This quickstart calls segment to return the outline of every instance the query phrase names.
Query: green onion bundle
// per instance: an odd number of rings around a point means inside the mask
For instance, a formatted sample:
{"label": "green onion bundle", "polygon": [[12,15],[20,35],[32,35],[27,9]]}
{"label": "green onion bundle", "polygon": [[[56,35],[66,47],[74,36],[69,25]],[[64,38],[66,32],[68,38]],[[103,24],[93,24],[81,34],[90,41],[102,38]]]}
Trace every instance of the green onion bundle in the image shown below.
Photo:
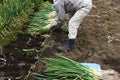
{"label": "green onion bundle", "polygon": [[44,60],[47,62],[47,68],[48,69],[44,70],[44,74],[41,74],[35,73],[36,76],[34,77],[39,80],[98,80],[95,76],[93,72],[93,70],[86,66],[84,66],[81,64],[77,62],[72,60],[65,57],[62,57],[57,59],[53,58],[48,58]]}
{"label": "green onion bundle", "polygon": [[28,29],[28,33],[32,34],[38,32],[36,33],[41,33],[39,34],[47,32],[49,29],[49,25],[55,20],[51,18],[51,15],[55,14],[55,12],[52,4],[48,2],[46,2],[41,5],[41,10],[39,12],[35,13],[33,18],[30,22],[29,28]]}

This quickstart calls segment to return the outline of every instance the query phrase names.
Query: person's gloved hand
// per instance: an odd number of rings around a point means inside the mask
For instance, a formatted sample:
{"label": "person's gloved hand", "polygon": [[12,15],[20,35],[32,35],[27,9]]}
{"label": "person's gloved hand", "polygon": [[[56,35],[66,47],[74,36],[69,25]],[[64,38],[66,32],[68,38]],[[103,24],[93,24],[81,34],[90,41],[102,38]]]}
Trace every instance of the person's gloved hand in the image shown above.
{"label": "person's gloved hand", "polygon": [[61,21],[53,21],[53,23],[51,25],[51,29],[53,30],[57,29],[60,29],[62,25]]}

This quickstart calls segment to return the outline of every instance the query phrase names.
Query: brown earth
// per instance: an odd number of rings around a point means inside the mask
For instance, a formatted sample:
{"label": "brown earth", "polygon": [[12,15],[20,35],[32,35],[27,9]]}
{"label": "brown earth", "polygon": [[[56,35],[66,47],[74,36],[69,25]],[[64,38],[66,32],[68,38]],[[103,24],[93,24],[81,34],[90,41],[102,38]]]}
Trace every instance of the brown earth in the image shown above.
{"label": "brown earth", "polygon": [[[102,69],[106,70],[107,69],[113,69],[118,72],[120,73],[120,54],[119,56],[120,50],[120,27],[119,29],[120,21],[120,6],[119,4],[120,2],[116,0],[93,0],[93,4],[94,4],[93,8],[91,12],[84,20],[81,24],[81,28],[79,28],[77,38],[75,42],[74,50],[71,51],[67,53],[68,54],[62,53],[64,54],[68,57],[79,62],[92,62],[97,63],[101,65]],[[58,29],[54,30],[50,33],[50,37],[47,43],[54,41],[57,43],[59,43],[66,44],[68,37],[67,38],[68,32],[63,30],[56,30]],[[44,51],[42,56],[40,56],[41,58],[46,57],[51,57],[52,54],[57,52],[55,47],[50,48],[46,48],[46,50]],[[36,72],[41,72],[43,69],[41,65],[41,62],[42,61],[38,62],[35,69],[33,70]]]}
{"label": "brown earth", "polygon": [[[39,42],[45,40],[42,38],[36,38],[28,34],[21,34],[21,33],[17,35],[18,39],[17,40],[10,43],[6,46],[4,48],[2,51],[3,55],[4,54],[6,62],[6,66],[5,64],[2,68],[0,64],[0,80],[9,80],[7,79],[14,80],[24,80],[25,75],[27,75],[29,68],[30,70],[31,65],[32,65],[38,60],[35,58],[38,53],[37,50],[38,50],[42,47],[40,45],[42,44]],[[24,51],[24,49],[28,50],[29,51]]]}
{"label": "brown earth", "polygon": [[[119,29],[120,21],[120,1],[116,0],[93,0],[94,5],[92,10],[90,13],[84,20],[81,24],[81,28],[79,28],[78,33],[77,40],[76,38],[75,45],[73,51],[68,52],[67,54],[63,53],[64,54],[68,57],[76,61],[81,62],[93,62],[97,63],[101,65],[102,69],[113,69],[118,72],[120,73],[120,54],[119,56],[120,50],[120,27]],[[14,42],[12,42],[8,45],[7,45],[3,51],[3,53],[5,53],[7,59],[7,63],[12,65],[7,65],[4,68],[0,69],[0,72],[3,71],[7,72],[6,76],[11,76],[18,77],[22,74],[26,74],[30,67],[36,60],[37,59],[32,59],[38,54],[40,58],[36,64],[36,67],[32,69],[31,68],[31,72],[36,72],[40,73],[44,70],[44,66],[46,66],[41,62],[41,58],[48,57],[52,57],[56,56],[52,53],[57,53],[56,46],[52,46],[56,43],[66,44],[68,37],[67,38],[68,32],[64,30],[56,29],[57,30],[52,30],[49,35],[50,36],[45,35],[47,40],[46,40],[39,36],[34,37],[29,35],[18,35],[18,39]],[[34,50],[26,52],[23,51],[23,49],[34,49]],[[43,39],[45,44],[42,46],[41,46]],[[18,73],[18,70],[20,74],[17,74],[16,75],[16,70]],[[23,80],[23,75],[22,78],[21,80]],[[25,66],[28,65],[27,67]],[[11,61],[12,59],[12,63]]]}

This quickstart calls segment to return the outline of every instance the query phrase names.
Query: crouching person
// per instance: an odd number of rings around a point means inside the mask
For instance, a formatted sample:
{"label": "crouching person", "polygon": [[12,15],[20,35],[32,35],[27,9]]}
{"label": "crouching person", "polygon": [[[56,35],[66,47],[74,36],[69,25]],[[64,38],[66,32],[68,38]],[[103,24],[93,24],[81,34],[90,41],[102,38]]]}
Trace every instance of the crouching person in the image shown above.
{"label": "crouching person", "polygon": [[68,36],[68,40],[67,44],[66,44],[63,46],[59,46],[58,49],[62,51],[68,51],[72,50],[74,45],[77,34],[78,29],[80,25],[80,24],[85,17],[87,16],[90,11],[92,7],[92,0],[47,0],[52,3],[53,3],[58,16],[57,25],[55,26],[61,26],[64,21],[66,17],[65,16],[66,13],[68,13],[72,15],[68,23],[68,31],[69,29],[68,33],[69,32]]}

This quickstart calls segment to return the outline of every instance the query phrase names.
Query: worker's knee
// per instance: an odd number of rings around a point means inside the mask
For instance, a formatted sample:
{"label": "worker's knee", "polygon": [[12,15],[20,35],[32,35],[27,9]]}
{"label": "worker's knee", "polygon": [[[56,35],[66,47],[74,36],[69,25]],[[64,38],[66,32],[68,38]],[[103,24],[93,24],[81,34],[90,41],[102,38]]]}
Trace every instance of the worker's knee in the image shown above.
{"label": "worker's knee", "polygon": [[69,30],[73,30],[73,31],[77,29],[76,23],[73,21],[73,23],[71,19],[69,22]]}
{"label": "worker's knee", "polygon": [[69,28],[77,29],[78,28],[80,24],[80,19],[79,21],[72,19],[71,18],[69,22],[68,25],[69,23]]}
{"label": "worker's knee", "polygon": [[68,22],[69,26],[74,27],[74,21],[73,20],[69,20],[69,24]]}

